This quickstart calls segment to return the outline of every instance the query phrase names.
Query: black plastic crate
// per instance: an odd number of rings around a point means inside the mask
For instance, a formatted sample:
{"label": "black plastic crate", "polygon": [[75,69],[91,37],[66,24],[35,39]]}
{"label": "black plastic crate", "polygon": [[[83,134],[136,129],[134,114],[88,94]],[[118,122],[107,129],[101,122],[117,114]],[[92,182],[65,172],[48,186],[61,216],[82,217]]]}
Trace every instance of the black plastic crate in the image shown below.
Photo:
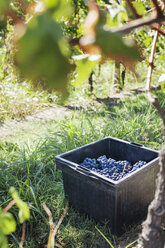
{"label": "black plastic crate", "polygon": [[[89,216],[100,222],[106,222],[110,228],[112,233],[119,235],[123,233],[128,226],[138,222],[146,217],[147,209],[154,196],[155,186],[155,180],[159,169],[158,162],[158,151],[147,148],[142,145],[125,141],[110,137],[108,137],[57,156],[55,158],[57,168],[62,170],[65,194],[73,207],[80,212],[85,213]],[[117,181],[114,181],[88,169],[84,168],[80,165],[86,157],[97,158],[102,155],[106,155],[108,159],[110,157],[116,160],[127,160],[134,163],[140,160],[147,161],[146,165]]]}

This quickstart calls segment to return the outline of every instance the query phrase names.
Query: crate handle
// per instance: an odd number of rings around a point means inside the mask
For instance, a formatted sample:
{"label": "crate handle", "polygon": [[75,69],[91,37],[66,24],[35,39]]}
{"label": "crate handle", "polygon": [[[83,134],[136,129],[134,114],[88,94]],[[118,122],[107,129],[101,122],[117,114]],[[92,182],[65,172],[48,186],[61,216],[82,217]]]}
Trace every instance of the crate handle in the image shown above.
{"label": "crate handle", "polygon": [[135,146],[142,147],[145,145],[134,142],[130,142],[130,144]]}
{"label": "crate handle", "polygon": [[76,170],[77,170],[84,173],[89,176],[91,175],[91,174],[90,170],[80,165],[79,164],[76,168]]}
{"label": "crate handle", "polygon": [[78,165],[76,169],[78,171],[81,173],[82,173],[86,176],[87,176],[92,179],[97,180],[104,183],[105,184],[111,185],[110,184],[113,186],[114,185],[110,182],[109,182],[105,179],[101,178],[101,177],[94,174],[93,175],[93,171],[92,173],[89,169],[83,167],[83,166]]}

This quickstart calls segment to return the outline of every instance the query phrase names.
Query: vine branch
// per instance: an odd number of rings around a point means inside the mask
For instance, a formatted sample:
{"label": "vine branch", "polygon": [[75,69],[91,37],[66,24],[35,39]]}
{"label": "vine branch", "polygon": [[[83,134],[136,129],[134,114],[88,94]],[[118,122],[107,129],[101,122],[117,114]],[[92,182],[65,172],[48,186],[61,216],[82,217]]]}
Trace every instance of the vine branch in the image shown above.
{"label": "vine branch", "polygon": [[[160,103],[156,97],[151,94],[151,81],[152,73],[154,66],[154,56],[156,48],[156,44],[158,39],[159,31],[157,30],[154,37],[149,60],[149,64],[147,76],[146,88],[146,92],[148,97],[149,102],[153,105],[155,106],[159,113],[162,119],[163,123],[163,136],[165,139],[165,110],[161,107]],[[160,27],[161,26],[158,26],[158,30]]]}
{"label": "vine branch", "polygon": [[133,7],[133,2],[132,4],[131,0],[126,0],[127,3],[131,10],[133,14],[136,19],[141,18],[141,15],[138,14],[134,6]]}
{"label": "vine branch", "polygon": [[151,89],[151,81],[152,73],[154,66],[154,56],[156,48],[156,44],[158,39],[159,32],[158,29],[155,33],[152,45],[151,52],[149,59],[149,64],[147,76],[146,89],[147,94],[150,102],[151,100],[152,102]]}
{"label": "vine branch", "polygon": [[[164,248],[165,240],[164,229],[163,231],[162,225],[165,214],[165,144],[160,151],[159,160],[160,169],[156,183],[156,190],[154,199],[149,206],[148,211],[147,219],[143,222],[142,227],[142,232],[140,236],[140,239],[144,248]],[[159,102],[157,97],[151,95],[151,80],[152,72],[154,68],[154,56],[156,48],[156,44],[158,39],[159,32],[158,29],[155,33],[152,45],[151,52],[149,59],[149,64],[147,76],[146,89],[147,96],[150,103],[153,104],[158,111],[162,119],[163,123],[163,136],[165,139],[165,111],[161,106],[160,102]],[[157,27],[160,28],[160,26]]]}
{"label": "vine branch", "polygon": [[158,31],[158,32],[164,36],[165,36],[165,30],[161,28],[160,27],[158,24],[155,23],[151,25],[151,28]]}
{"label": "vine branch", "polygon": [[152,0],[152,1],[157,13],[157,16],[161,16],[162,15],[162,11],[161,8],[158,3],[157,0]]}
{"label": "vine branch", "polygon": [[140,19],[135,20],[123,25],[122,27],[118,28],[108,29],[112,32],[124,34],[128,34],[129,33],[135,29],[143,26],[149,26],[154,23],[160,23],[160,24],[164,22],[165,22],[165,15],[162,15],[157,17],[155,13],[155,11],[151,16],[147,16],[143,18],[138,18]]}

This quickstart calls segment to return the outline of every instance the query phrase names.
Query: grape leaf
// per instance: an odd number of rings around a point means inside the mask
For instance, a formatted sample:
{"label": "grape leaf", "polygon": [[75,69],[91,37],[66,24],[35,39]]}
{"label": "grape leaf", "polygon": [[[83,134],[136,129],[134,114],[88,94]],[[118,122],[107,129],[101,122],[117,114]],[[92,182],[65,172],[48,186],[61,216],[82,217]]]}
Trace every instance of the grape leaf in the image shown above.
{"label": "grape leaf", "polygon": [[132,2],[134,7],[135,7],[136,10],[139,15],[144,16],[146,11],[144,6],[142,2],[141,1],[135,2],[137,1],[134,1]]}
{"label": "grape leaf", "polygon": [[108,8],[108,10],[110,14],[112,20],[114,20],[118,14],[119,14],[121,10],[118,5],[117,3],[113,5]]}
{"label": "grape leaf", "polygon": [[102,50],[103,55],[114,59],[116,57],[119,61],[121,58],[121,62],[124,58],[127,62],[127,58],[129,60],[135,61],[133,60],[138,60],[140,56],[136,46],[133,44],[131,40],[129,41],[121,36],[120,34],[114,33],[110,31],[105,31],[102,26],[98,25],[96,28],[96,32],[97,31],[95,44],[100,46]]}
{"label": "grape leaf", "polygon": [[114,4],[108,7],[109,16],[108,14],[106,24],[112,27],[113,26],[117,26],[121,25],[121,23],[128,20],[128,16],[126,11],[124,7],[125,6],[119,5],[116,1],[116,4],[114,1]]}
{"label": "grape leaf", "polygon": [[10,234],[10,233],[15,231],[16,227],[16,223],[14,218],[12,214],[7,212],[8,213],[2,213],[1,211],[0,216],[0,230],[3,234],[7,235]]}
{"label": "grape leaf", "polygon": [[72,12],[73,12],[72,1],[70,0],[43,0],[46,7],[47,8],[51,8],[54,12],[54,17],[58,19],[64,17],[66,18],[67,17],[71,16]]}
{"label": "grape leaf", "polygon": [[0,14],[2,14],[4,10],[8,9],[10,5],[10,0],[0,0]]}
{"label": "grape leaf", "polygon": [[75,82],[74,80],[74,85],[80,85],[84,82],[89,78],[90,74],[95,67],[98,62],[99,62],[100,58],[100,56],[90,55],[92,56],[86,55],[80,55],[78,56],[73,56],[73,58],[75,61],[77,68],[76,66],[76,70],[77,76]]}
{"label": "grape leaf", "polygon": [[161,88],[164,92],[165,91],[165,82],[161,84]]}
{"label": "grape leaf", "polygon": [[6,236],[0,231],[0,248],[8,248],[8,244]]}
{"label": "grape leaf", "polygon": [[12,197],[16,202],[16,204],[19,209],[19,217],[20,223],[22,223],[30,218],[30,213],[29,208],[27,204],[21,200],[16,190],[14,190],[16,189],[12,187],[10,188],[10,192],[12,196]]}
{"label": "grape leaf", "polygon": [[[121,34],[113,32],[109,30],[106,30],[104,26],[104,16],[103,16],[99,14],[99,10],[96,6],[95,4],[91,5],[90,6],[90,10],[85,22],[87,28],[85,30],[85,34],[80,40],[80,45],[83,51],[90,54],[102,54],[102,55],[104,59],[109,58],[117,61],[122,63],[126,66],[133,71],[135,71],[135,63],[139,58],[140,60],[140,55],[137,48],[135,44],[133,44],[132,40],[128,40],[121,35]],[[95,14],[95,19],[90,18],[90,15],[92,18],[93,11]]]}
{"label": "grape leaf", "polygon": [[51,12],[48,10],[43,14],[37,17],[30,23],[26,33],[18,42],[18,50],[15,58],[16,64],[20,70],[22,76],[31,79],[34,83],[37,81],[43,82],[42,86],[48,88],[53,88],[57,90],[64,91],[66,90],[68,75],[72,68],[66,56],[70,52],[66,49],[67,43],[63,36],[60,25],[56,22],[51,19]]}

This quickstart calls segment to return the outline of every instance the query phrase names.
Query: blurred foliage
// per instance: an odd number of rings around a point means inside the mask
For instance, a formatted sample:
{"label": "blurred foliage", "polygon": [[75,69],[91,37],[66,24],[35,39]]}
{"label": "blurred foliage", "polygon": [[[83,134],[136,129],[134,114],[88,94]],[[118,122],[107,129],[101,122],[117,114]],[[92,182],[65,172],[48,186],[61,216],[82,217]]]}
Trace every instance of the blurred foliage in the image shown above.
{"label": "blurred foliage", "polygon": [[[147,56],[152,42],[152,35],[153,31],[150,31],[146,28],[141,28],[136,32],[124,36],[111,31],[109,28],[122,25],[135,18],[126,0],[111,1],[101,0],[96,1],[74,0],[42,0],[41,2],[30,0],[1,0],[0,5],[0,25],[4,31],[7,21],[14,26],[14,32],[15,36],[13,40],[17,48],[14,60],[15,64],[19,70],[22,78],[27,78],[33,81],[35,86],[40,85],[44,88],[57,90],[66,93],[69,80],[74,77],[73,81],[81,83],[87,79],[97,63],[102,63],[108,59],[115,60],[122,63],[135,73],[135,65],[137,61]],[[150,1],[131,1],[138,15],[144,17],[153,6]],[[94,55],[103,57],[95,63],[92,62],[88,59],[83,59],[80,63],[80,59],[76,60],[72,59],[72,55]],[[159,55],[164,47],[164,40],[159,37],[159,44],[156,48]],[[73,38],[77,39],[77,43],[73,47],[72,42]],[[136,43],[137,43],[140,49],[137,48]],[[134,38],[136,42],[132,42]]]}
{"label": "blurred foliage", "polygon": [[1,209],[0,210],[0,247],[3,248],[7,248],[8,246],[8,242],[6,236],[7,235],[11,234],[10,233],[15,231],[16,227],[16,222],[12,214],[7,212],[8,213],[3,213]]}
{"label": "blurred foliage", "polygon": [[[49,88],[53,88],[55,86],[56,89],[64,91],[66,88],[68,74],[69,74],[72,68],[65,55],[70,53],[68,46],[64,37],[63,37],[61,29],[59,24],[48,17],[51,15],[51,10],[47,10],[43,15],[38,16],[31,21],[28,26],[28,29],[24,36],[18,41],[18,51],[15,58],[16,60],[16,64],[19,68],[23,77],[31,79],[35,82],[35,81],[39,81],[44,80],[45,85]],[[56,32],[53,31],[56,30]]]}
{"label": "blurred foliage", "polygon": [[[3,212],[1,208],[0,209],[0,247],[3,248],[8,248],[8,241],[6,235],[8,235],[16,230],[16,222],[12,214],[7,211],[8,212]],[[30,218],[30,214],[28,205],[20,199],[20,198],[15,188],[11,186],[10,191],[13,199],[14,199],[17,206],[19,210],[19,217],[20,223],[22,223]],[[11,208],[9,202],[9,209]]]}
{"label": "blurred foliage", "polygon": [[83,82],[88,78],[89,78],[91,71],[93,71],[95,67],[98,63],[100,60],[100,56],[94,55],[89,55],[91,56],[85,55],[77,55],[79,56],[74,56],[73,59],[75,60],[76,66],[76,76],[73,84],[75,85],[79,85]]}
{"label": "blurred foliage", "polygon": [[91,3],[90,6],[90,10],[86,18],[85,23],[85,32],[84,36],[80,39],[80,44],[82,48],[86,53],[93,54],[101,54],[102,56],[102,60],[109,58],[123,63],[130,69],[134,71],[134,62],[138,60],[140,58],[137,47],[136,46],[132,41],[131,39],[127,39],[120,34],[110,31],[105,29],[104,26],[106,23],[106,16],[103,11],[100,14],[98,7],[95,3]]}
{"label": "blurred foliage", "polygon": [[[69,39],[76,38],[86,35],[84,20],[85,20],[86,25],[91,26],[90,16],[92,11],[91,6],[89,13],[87,2],[82,0],[77,1],[65,0],[59,1],[43,0],[43,5],[36,3],[30,3],[22,1],[12,1],[4,2],[4,0],[1,2],[2,10],[6,15],[6,9],[9,11],[9,20],[14,19],[13,23],[15,27],[15,38],[17,49],[15,60],[15,65],[19,68],[22,78],[27,78],[33,81],[34,85],[38,85],[38,82],[48,89],[54,88],[65,93],[67,89],[68,80],[73,72],[74,67],[71,58],[72,54],[90,53],[92,51],[85,51],[86,47],[82,50],[79,48],[72,49],[69,43]],[[93,36],[96,41],[96,45],[101,49],[103,57],[123,60],[124,56],[124,62],[128,61],[126,56],[131,57],[131,61],[138,58],[136,48],[133,46],[127,45],[119,35],[113,35],[112,33],[104,31],[102,27],[102,17],[98,16],[95,26],[98,21],[97,31],[91,28],[92,32],[97,32],[97,35]],[[89,76],[94,67],[94,63],[89,62],[90,66],[86,66],[88,72],[83,75],[85,62],[74,64],[78,66],[77,70],[81,76],[80,77],[83,81]],[[107,7],[108,1],[98,1],[98,5],[105,11]],[[26,25],[23,19],[28,20],[26,16],[30,16],[30,19]],[[25,17],[23,18],[22,17],[24,13]],[[99,15],[99,9],[98,11],[97,15]],[[17,13],[16,18],[15,13]]]}
{"label": "blurred foliage", "polygon": [[30,218],[30,213],[29,208],[27,204],[21,200],[15,188],[13,187],[10,188],[10,192],[11,194],[13,199],[14,199],[19,210],[19,219],[20,223],[22,223]]}
{"label": "blurred foliage", "polygon": [[[32,80],[34,85],[40,84],[45,88],[58,90],[66,94],[69,79],[71,75],[75,76],[74,82],[78,84],[85,81],[98,63],[102,63],[109,59],[116,60],[123,63],[130,69],[135,71],[135,63],[140,57],[138,48],[132,41],[133,36],[142,50],[143,58],[147,57],[150,50],[154,31],[150,31],[146,28],[142,28],[133,34],[125,36],[110,31],[109,28],[119,26],[135,18],[124,0],[112,1],[108,1],[97,0],[98,5],[94,2],[90,3],[88,8],[87,1],[79,0],[43,0],[42,3],[31,0],[0,0],[0,45],[5,49],[1,52],[0,77],[1,81],[12,71],[12,77],[18,72],[13,73],[11,66],[14,62],[20,72],[22,78]],[[0,208],[0,247],[5,248],[8,246],[6,236],[15,230],[16,226],[16,222],[10,213],[3,213]],[[19,218],[21,223],[30,218],[29,207],[19,197],[16,191],[12,188],[11,193],[19,210]],[[132,2],[138,14],[144,16],[152,6],[150,1],[139,1]],[[164,51],[164,39],[160,36],[156,50],[157,55],[165,56],[162,51]],[[74,38],[80,38],[80,43],[74,48],[70,45],[70,41]],[[163,90],[165,87],[164,81],[160,81]],[[8,36],[6,32],[11,32],[14,37]],[[3,86],[0,84],[0,89],[2,93]],[[73,57],[74,54],[81,55],[77,57]],[[133,122],[133,131],[135,126]],[[71,144],[73,140],[71,136]]]}

